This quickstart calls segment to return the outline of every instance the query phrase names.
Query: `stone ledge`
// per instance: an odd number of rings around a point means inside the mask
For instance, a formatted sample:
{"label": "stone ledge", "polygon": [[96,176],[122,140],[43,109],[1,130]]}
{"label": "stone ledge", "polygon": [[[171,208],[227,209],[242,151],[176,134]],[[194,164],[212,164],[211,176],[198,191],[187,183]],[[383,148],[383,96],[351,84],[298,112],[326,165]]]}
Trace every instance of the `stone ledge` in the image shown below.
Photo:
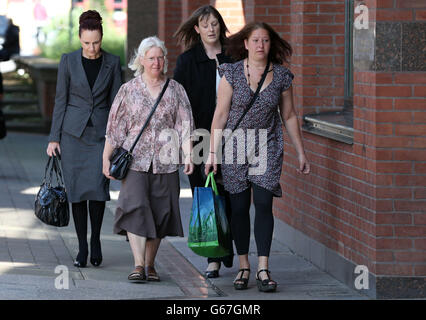
{"label": "stone ledge", "polygon": [[302,127],[303,131],[322,136],[331,139],[345,143],[349,144],[353,144],[353,117],[351,112],[343,111],[332,111],[328,112],[324,112],[316,114],[308,114],[303,117],[304,123]]}

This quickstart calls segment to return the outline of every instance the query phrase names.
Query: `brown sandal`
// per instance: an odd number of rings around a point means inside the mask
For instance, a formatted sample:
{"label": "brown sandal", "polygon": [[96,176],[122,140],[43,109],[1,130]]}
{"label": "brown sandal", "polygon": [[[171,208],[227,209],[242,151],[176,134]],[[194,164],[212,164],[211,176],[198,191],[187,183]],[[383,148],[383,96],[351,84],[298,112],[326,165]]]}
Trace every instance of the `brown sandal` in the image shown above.
{"label": "brown sandal", "polygon": [[146,280],[146,278],[144,266],[136,266],[134,271],[128,276],[128,280],[142,282]]}
{"label": "brown sandal", "polygon": [[160,281],[160,276],[159,278],[158,274],[153,266],[148,266],[147,269],[147,280],[150,281]]}

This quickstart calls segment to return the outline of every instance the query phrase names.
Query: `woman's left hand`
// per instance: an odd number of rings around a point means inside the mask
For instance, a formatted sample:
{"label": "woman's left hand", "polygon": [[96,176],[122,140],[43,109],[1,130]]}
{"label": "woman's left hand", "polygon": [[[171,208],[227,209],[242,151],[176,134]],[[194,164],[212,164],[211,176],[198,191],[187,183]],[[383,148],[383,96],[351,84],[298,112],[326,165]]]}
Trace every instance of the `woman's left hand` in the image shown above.
{"label": "woman's left hand", "polygon": [[299,167],[297,170],[299,173],[308,174],[310,173],[310,165],[304,154],[300,154],[298,158],[299,162]]}

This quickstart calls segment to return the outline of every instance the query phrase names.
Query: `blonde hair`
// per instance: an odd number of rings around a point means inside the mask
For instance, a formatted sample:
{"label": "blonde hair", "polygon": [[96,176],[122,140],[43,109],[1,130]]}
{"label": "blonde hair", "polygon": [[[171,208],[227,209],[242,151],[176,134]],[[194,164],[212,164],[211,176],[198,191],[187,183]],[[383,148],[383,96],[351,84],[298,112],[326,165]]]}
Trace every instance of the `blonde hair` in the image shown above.
{"label": "blonde hair", "polygon": [[167,50],[163,41],[162,41],[156,36],[152,36],[146,38],[142,40],[137,50],[136,49],[134,55],[127,66],[134,71],[134,76],[136,77],[142,74],[144,71],[143,65],[140,62],[140,58],[145,56],[146,52],[150,50],[151,48],[156,47],[160,48],[163,52],[165,61],[164,60],[164,65],[163,74],[167,73],[168,62],[167,57]]}

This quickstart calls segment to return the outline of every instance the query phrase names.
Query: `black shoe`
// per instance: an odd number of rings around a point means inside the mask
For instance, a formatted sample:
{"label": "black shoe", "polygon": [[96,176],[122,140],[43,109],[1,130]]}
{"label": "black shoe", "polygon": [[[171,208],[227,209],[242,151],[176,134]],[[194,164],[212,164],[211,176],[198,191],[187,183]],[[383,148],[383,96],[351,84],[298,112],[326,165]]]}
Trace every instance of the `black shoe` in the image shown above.
{"label": "black shoe", "polygon": [[98,267],[102,262],[102,256],[100,240],[98,241],[92,241],[91,239],[91,254],[90,261],[93,266]]}
{"label": "black shoe", "polygon": [[79,252],[76,259],[73,264],[75,266],[79,268],[82,268],[86,267],[87,263],[87,259],[88,253],[82,254]]}
{"label": "black shoe", "polygon": [[[219,276],[219,270],[221,266],[221,263],[220,262],[216,262],[214,263],[218,263],[218,269],[213,270],[209,271],[206,271],[205,273],[207,278],[218,278]],[[212,261],[211,263],[213,263]]]}
{"label": "black shoe", "polygon": [[92,265],[96,267],[100,266],[100,265],[102,262],[102,257],[100,258],[90,258],[90,261]]}
{"label": "black shoe", "polygon": [[218,278],[219,276],[219,270],[213,270],[211,271],[206,271],[205,273],[207,278]]}

